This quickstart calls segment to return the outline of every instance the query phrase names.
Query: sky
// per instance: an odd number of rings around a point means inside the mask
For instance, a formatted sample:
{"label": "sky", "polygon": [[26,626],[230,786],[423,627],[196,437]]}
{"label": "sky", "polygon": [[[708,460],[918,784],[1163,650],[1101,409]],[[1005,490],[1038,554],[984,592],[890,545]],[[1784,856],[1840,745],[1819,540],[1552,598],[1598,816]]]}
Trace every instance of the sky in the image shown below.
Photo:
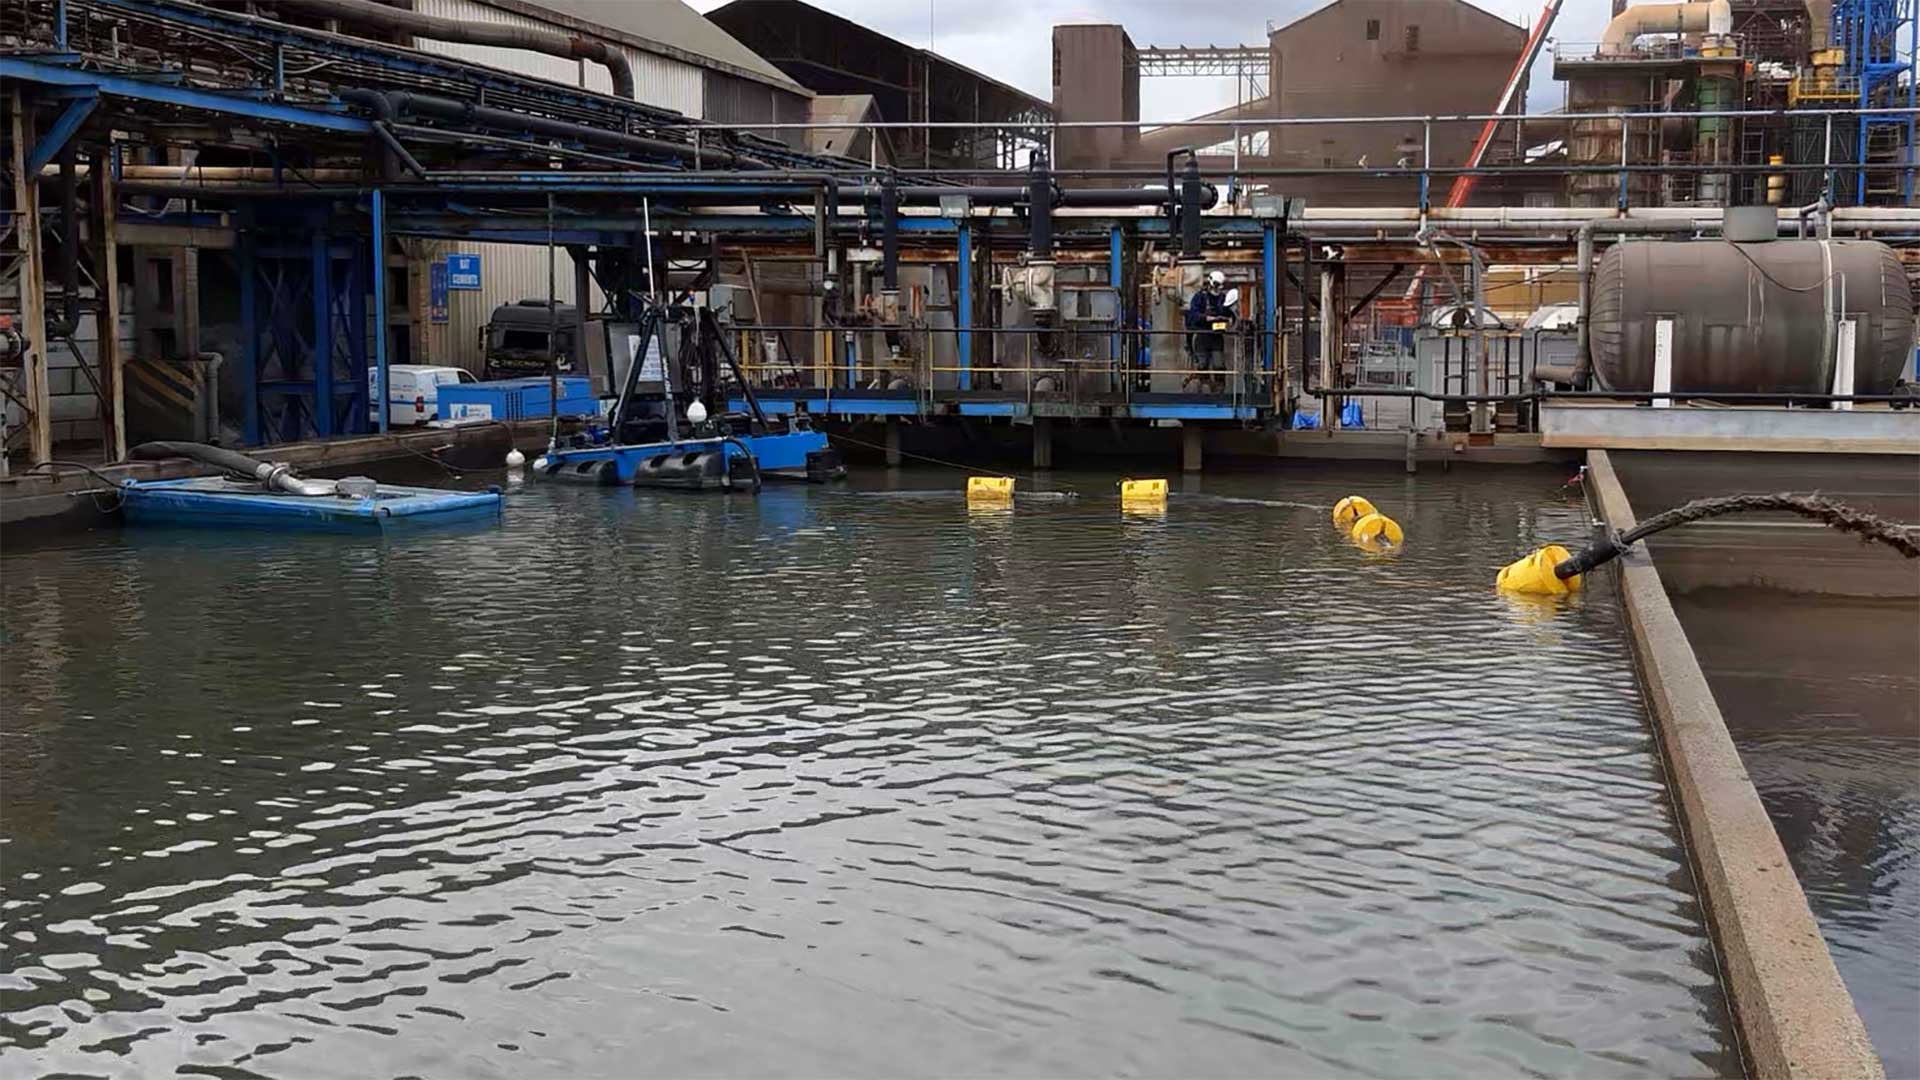
{"label": "sky", "polygon": [[[1280,26],[1324,5],[1327,0],[1267,0],[1266,4],[1237,0],[807,0],[815,5],[912,45],[925,47],[1043,99],[1051,99],[1051,27],[1060,23],[1097,22],[1122,24],[1136,45],[1238,45],[1264,42],[1268,25]],[[1234,103],[1234,88],[1231,79],[1153,78],[1142,80],[1142,121],[1181,119]],[[1567,42],[1597,42],[1610,13],[1609,0],[1564,0],[1552,36]],[[1562,106],[1562,88],[1551,80],[1551,46],[1534,69],[1527,109],[1538,112]],[[1529,28],[1541,14],[1543,0],[1479,0],[1478,6]],[[723,5],[727,0],[690,0],[703,13]]]}

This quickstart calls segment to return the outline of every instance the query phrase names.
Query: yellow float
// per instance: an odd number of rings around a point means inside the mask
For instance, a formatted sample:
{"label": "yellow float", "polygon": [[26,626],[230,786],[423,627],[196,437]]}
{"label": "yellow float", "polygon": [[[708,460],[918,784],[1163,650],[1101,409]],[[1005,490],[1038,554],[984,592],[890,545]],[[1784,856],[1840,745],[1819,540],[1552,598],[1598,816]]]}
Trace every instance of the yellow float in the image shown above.
{"label": "yellow float", "polygon": [[1582,585],[1582,576],[1577,574],[1564,579],[1557,576],[1555,570],[1558,564],[1572,557],[1568,549],[1559,545],[1549,545],[1503,568],[1497,576],[1496,585],[1503,592],[1542,596],[1563,596],[1579,591]]}

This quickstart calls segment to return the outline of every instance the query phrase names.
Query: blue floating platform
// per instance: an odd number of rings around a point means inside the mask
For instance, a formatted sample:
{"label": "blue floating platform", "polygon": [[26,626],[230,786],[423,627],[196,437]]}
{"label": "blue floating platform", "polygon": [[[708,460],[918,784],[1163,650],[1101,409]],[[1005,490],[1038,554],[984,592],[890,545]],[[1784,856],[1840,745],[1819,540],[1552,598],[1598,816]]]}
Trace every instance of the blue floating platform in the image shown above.
{"label": "blue floating platform", "polygon": [[218,476],[161,481],[125,481],[121,487],[122,508],[129,523],[209,527],[342,531],[371,531],[498,518],[504,501],[497,489],[469,492],[378,484],[372,497],[300,496],[263,490],[257,484],[232,481]]}

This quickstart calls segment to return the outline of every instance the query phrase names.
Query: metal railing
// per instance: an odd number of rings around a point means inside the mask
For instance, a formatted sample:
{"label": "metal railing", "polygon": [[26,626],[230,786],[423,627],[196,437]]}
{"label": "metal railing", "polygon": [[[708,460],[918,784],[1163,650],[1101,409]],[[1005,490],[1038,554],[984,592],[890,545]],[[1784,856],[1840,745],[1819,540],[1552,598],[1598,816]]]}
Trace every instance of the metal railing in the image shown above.
{"label": "metal railing", "polygon": [[1747,55],[1746,37],[1742,34],[1710,35],[1725,51],[1710,50],[1681,41],[1671,36],[1663,37],[1651,34],[1622,50],[1609,50],[1605,41],[1556,41],[1553,53],[1554,62],[1626,62],[1641,61],[1738,59]]}

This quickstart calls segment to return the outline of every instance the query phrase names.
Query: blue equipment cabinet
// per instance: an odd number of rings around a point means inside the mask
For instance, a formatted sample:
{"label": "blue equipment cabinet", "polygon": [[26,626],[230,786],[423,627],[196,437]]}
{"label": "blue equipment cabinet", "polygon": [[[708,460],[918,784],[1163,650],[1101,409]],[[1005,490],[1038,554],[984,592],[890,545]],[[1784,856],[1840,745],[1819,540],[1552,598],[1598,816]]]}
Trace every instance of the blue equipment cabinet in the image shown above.
{"label": "blue equipment cabinet", "polygon": [[552,409],[550,380],[543,376],[440,386],[437,411],[443,420],[500,420],[507,421],[547,418],[556,411],[562,417],[598,417],[602,408],[586,377],[566,376],[558,380],[560,399],[557,410]]}

